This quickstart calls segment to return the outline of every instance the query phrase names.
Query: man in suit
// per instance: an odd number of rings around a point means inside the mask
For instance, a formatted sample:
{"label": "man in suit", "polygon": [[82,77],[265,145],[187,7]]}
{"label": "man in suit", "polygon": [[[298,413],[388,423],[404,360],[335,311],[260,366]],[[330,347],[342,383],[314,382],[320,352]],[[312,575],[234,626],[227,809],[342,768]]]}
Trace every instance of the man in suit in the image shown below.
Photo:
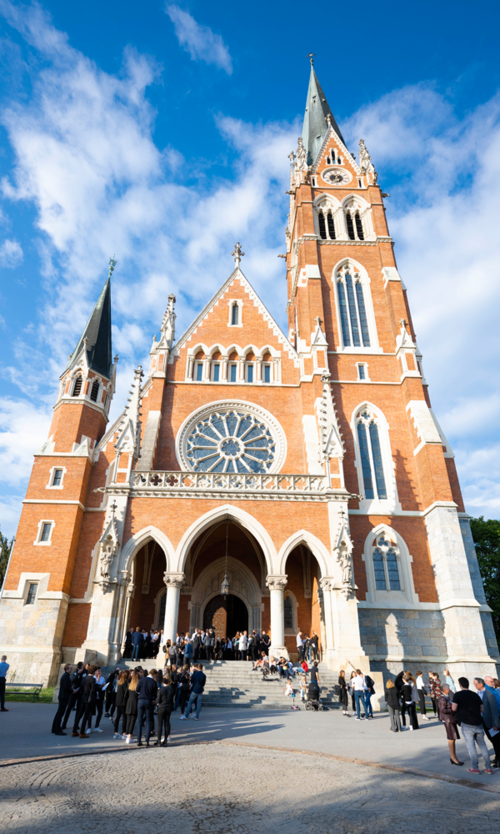
{"label": "man in suit", "polygon": [[132,644],[133,648],[132,655],[132,660],[139,660],[139,656],[143,643],[144,639],[140,627],[136,627],[135,631],[132,635]]}
{"label": "man in suit", "polygon": [[58,708],[54,717],[51,733],[61,736],[65,736],[66,734],[61,728],[61,722],[73,691],[71,677],[72,668],[71,664],[65,664],[63,674],[61,677],[58,698]]}
{"label": "man in suit", "polygon": [[72,711],[76,707],[77,713],[81,703],[81,689],[83,678],[86,676],[87,672],[84,668],[84,664],[80,661],[71,675],[72,692],[69,699],[60,730],[65,731],[69,719]]}
{"label": "man in suit", "polygon": [[199,659],[200,651],[202,644],[201,632],[197,631],[192,642],[193,648],[193,659],[195,662]]}
{"label": "man in suit", "polygon": [[153,706],[157,698],[158,686],[153,676],[156,670],[150,670],[148,676],[140,679],[136,689],[138,700],[138,722],[139,726],[138,733],[138,746],[143,746],[142,741],[142,732],[145,722],[146,726],[146,746],[149,747],[151,728],[153,713]]}
{"label": "man in suit", "polygon": [[[95,710],[97,696],[96,685],[96,680],[94,676],[97,667],[93,665],[88,668],[88,673],[83,680],[82,687],[82,696],[80,706],[76,714],[75,723],[73,728],[72,737],[87,738],[90,736],[85,732],[87,725],[91,723],[91,718]],[[83,722],[79,731],[78,726],[83,717]]]}

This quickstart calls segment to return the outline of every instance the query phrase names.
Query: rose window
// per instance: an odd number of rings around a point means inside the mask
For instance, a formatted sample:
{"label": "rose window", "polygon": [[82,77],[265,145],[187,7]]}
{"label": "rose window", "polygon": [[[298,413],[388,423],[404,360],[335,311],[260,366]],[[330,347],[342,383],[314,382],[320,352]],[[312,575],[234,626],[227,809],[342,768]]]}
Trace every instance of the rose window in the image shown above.
{"label": "rose window", "polygon": [[259,416],[236,409],[225,411],[216,411],[194,424],[188,435],[185,450],[186,457],[193,470],[207,472],[250,473],[267,473],[275,462],[276,452],[276,441],[268,425]]}

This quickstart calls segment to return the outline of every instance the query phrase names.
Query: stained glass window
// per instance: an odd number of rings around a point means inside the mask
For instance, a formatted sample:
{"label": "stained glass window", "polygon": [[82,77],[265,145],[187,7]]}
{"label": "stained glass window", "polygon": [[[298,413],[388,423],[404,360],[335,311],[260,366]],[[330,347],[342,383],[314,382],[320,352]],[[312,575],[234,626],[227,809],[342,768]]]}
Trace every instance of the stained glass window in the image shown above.
{"label": "stained glass window", "polygon": [[269,471],[275,459],[276,453],[276,442],[268,425],[258,416],[231,409],[227,411],[215,411],[207,417],[196,424],[189,435],[187,442],[186,456],[193,470],[207,472],[251,473],[265,473]]}

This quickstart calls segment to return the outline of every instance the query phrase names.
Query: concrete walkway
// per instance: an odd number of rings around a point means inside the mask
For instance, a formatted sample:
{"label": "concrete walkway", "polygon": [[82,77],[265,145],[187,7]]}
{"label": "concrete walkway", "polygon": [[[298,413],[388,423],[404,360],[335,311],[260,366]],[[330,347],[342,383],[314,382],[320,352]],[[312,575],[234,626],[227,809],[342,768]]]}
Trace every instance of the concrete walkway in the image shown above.
{"label": "concrete walkway", "polygon": [[[182,744],[187,742],[214,741],[238,742],[253,745],[332,755],[367,762],[430,772],[452,778],[469,779],[500,790],[500,770],[495,770],[493,776],[469,774],[466,769],[470,764],[465,743],[461,740],[457,742],[457,754],[466,764],[461,768],[450,765],[446,736],[443,726],[436,720],[421,723],[421,730],[396,734],[389,732],[389,716],[379,712],[372,721],[360,721],[344,717],[338,710],[319,713],[302,710],[298,712],[273,710],[269,711],[203,709],[199,721],[181,721],[179,712],[172,714],[172,742]],[[92,733],[88,740],[72,739],[70,731],[66,737],[54,737],[50,731],[56,705],[9,702],[9,712],[0,714],[0,762],[30,758],[66,755],[82,751],[102,751],[112,749],[136,749],[135,745],[126,745],[121,741],[112,741],[113,729],[109,719],[102,718],[103,734]]]}

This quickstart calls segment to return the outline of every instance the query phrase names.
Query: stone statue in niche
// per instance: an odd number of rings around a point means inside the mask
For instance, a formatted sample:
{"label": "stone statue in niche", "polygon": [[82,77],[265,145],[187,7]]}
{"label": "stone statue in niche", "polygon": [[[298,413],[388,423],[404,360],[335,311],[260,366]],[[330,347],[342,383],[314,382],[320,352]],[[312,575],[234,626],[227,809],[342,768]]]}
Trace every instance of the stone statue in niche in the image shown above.
{"label": "stone statue in niche", "polygon": [[110,582],[110,571],[116,551],[116,545],[111,535],[108,535],[105,540],[101,545],[101,551],[99,567],[100,573],[100,584],[104,591],[106,590]]}

